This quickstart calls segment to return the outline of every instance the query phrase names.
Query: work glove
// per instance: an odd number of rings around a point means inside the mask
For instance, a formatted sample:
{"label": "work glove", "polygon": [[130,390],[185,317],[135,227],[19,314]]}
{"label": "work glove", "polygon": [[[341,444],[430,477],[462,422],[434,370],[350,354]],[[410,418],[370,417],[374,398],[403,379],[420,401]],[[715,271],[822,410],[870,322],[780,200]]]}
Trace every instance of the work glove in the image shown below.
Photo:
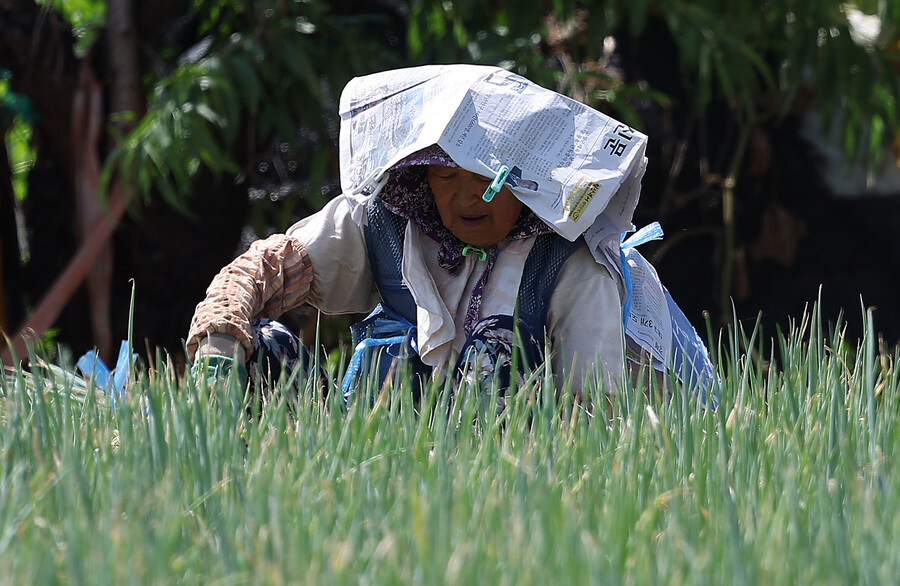
{"label": "work glove", "polygon": [[242,388],[246,385],[248,378],[248,374],[245,366],[241,363],[237,362],[231,357],[216,355],[208,355],[204,356],[198,356],[191,368],[191,373],[195,380],[205,379],[208,387],[212,387],[218,380],[225,380],[232,374],[238,377],[238,382]]}

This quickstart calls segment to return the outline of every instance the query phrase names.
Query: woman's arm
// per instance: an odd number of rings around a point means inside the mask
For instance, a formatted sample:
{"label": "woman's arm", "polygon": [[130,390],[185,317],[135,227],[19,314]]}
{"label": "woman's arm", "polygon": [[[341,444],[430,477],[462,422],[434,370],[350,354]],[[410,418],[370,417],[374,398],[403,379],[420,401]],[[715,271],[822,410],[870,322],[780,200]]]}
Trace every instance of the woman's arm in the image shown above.
{"label": "woman's arm", "polygon": [[292,226],[285,234],[279,234],[254,242],[247,251],[221,270],[207,289],[206,298],[197,306],[192,321],[187,344],[188,357],[192,359],[200,347],[204,353],[233,357],[236,342],[248,357],[252,348],[251,320],[262,317],[278,318],[281,314],[306,302],[327,313],[349,313],[370,311],[380,299],[369,268],[364,231],[352,218],[353,202],[341,195],[326,204],[323,209]]}
{"label": "woman's arm", "polygon": [[247,357],[252,348],[251,320],[258,317],[276,317],[287,311],[304,303],[309,293],[312,274],[312,267],[304,244],[296,238],[282,234],[277,234],[253,243],[248,250],[223,268],[213,280],[207,290],[205,299],[198,304],[192,319],[187,344],[188,357],[193,358],[201,342],[210,335],[231,337],[239,343]]}

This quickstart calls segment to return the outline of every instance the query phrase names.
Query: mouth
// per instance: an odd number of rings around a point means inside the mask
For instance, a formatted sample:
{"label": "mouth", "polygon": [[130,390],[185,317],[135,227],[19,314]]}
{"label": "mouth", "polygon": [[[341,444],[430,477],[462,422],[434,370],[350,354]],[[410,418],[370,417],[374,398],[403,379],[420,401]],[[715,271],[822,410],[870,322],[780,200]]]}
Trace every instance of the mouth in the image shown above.
{"label": "mouth", "polygon": [[466,229],[479,229],[487,216],[460,216],[458,220],[458,224],[461,228]]}
{"label": "mouth", "polygon": [[475,224],[481,221],[487,217],[487,214],[478,214],[471,213],[467,214],[461,214],[458,216],[460,221],[466,224]]}

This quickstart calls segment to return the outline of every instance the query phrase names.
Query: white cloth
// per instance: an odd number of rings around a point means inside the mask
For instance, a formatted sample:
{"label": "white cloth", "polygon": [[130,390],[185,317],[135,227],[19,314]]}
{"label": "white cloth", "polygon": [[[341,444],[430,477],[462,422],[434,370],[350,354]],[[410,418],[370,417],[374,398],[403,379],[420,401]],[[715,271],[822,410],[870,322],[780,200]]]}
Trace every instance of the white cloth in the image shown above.
{"label": "white cloth", "polygon": [[[602,375],[601,382],[611,394],[624,369],[621,302],[616,284],[606,267],[596,262],[586,246],[573,253],[560,272],[548,311],[547,331],[551,344],[551,364],[560,389],[565,387],[579,393],[585,381]],[[327,314],[370,312],[380,300],[368,261],[364,231],[350,216],[357,202],[339,195],[319,212],[295,224],[286,233],[305,244],[314,271],[308,302]],[[410,222],[406,232],[402,273],[417,305],[418,344],[423,362],[433,367],[444,368],[454,360],[466,337],[462,324],[472,290],[484,268],[484,263],[473,256],[466,256],[456,276],[437,265],[437,245]],[[534,237],[515,241],[501,241],[496,263],[484,291],[480,317],[496,314],[512,315],[523,266],[534,241]]]}

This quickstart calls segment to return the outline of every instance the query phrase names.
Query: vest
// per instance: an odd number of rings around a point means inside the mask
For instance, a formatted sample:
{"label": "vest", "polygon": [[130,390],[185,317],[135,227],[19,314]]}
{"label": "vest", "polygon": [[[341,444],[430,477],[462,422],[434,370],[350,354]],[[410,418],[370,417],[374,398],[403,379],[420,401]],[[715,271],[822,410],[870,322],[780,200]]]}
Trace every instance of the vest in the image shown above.
{"label": "vest", "polygon": [[[383,300],[383,304],[412,324],[416,324],[416,305],[408,288],[403,280],[401,271],[405,231],[407,220],[389,211],[380,199],[375,198],[368,208],[368,223],[364,229],[370,264],[376,284]],[[538,235],[526,261],[517,296],[518,317],[536,334],[544,331],[551,298],[561,269],[568,259],[583,243],[580,239],[571,242],[555,233]]]}
{"label": "vest", "polygon": [[[364,320],[350,327],[354,351],[342,382],[342,394],[346,404],[359,386],[359,377],[368,376],[366,364],[376,363],[378,380],[383,381],[391,372],[390,366],[393,358],[404,357],[413,374],[427,376],[431,369],[419,359],[416,335],[417,306],[402,276],[403,247],[407,220],[389,211],[380,199],[374,198],[368,208],[368,221],[364,231],[370,264],[376,285],[382,297],[382,303]],[[550,301],[560,270],[570,256],[582,243],[569,241],[555,234],[538,235],[526,261],[517,296],[517,315],[535,335],[544,332]],[[414,397],[419,395],[418,377],[414,377]]]}

